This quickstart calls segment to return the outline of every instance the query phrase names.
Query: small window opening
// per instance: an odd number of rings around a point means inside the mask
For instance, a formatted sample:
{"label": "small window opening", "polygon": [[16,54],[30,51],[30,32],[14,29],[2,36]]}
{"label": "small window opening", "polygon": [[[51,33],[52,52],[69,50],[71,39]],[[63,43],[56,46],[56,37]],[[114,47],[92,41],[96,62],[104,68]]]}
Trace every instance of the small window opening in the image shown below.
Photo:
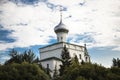
{"label": "small window opening", "polygon": [[86,56],[86,62],[88,58]]}
{"label": "small window opening", "polygon": [[81,58],[81,53],[79,56],[80,60]]}

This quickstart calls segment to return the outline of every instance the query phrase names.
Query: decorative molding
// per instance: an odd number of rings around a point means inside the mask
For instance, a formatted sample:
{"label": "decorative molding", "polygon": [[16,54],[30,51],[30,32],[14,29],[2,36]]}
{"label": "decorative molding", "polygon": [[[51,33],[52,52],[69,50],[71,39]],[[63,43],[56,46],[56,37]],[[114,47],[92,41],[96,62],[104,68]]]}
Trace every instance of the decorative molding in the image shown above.
{"label": "decorative molding", "polygon": [[47,52],[52,51],[63,48],[64,47],[60,47],[58,48],[57,48],[49,50],[44,51],[40,51],[40,53],[44,53]]}
{"label": "decorative molding", "polygon": [[41,49],[45,48],[55,45],[60,44],[64,44],[77,46],[83,48],[85,47],[83,46],[78,45],[65,42],[58,42],[44,47],[38,48]]}

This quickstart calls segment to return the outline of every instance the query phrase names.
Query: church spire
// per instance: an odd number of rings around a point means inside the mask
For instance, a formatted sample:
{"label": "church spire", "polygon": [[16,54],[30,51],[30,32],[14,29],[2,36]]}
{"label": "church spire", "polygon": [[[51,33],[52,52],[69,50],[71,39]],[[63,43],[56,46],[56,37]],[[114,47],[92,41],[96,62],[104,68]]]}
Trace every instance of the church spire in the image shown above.
{"label": "church spire", "polygon": [[56,26],[55,26],[54,30],[57,35],[57,38],[58,42],[66,42],[67,40],[67,35],[69,31],[70,30],[66,27],[67,26],[63,24],[62,19],[62,6],[60,6],[60,11],[59,9],[60,13],[60,21],[58,25]]}

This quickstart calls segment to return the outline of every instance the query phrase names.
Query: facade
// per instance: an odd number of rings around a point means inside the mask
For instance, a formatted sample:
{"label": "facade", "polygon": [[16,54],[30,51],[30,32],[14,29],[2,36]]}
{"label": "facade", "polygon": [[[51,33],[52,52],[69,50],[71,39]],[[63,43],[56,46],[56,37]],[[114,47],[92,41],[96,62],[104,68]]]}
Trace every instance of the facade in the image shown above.
{"label": "facade", "polygon": [[64,47],[65,46],[66,46],[70,54],[71,59],[72,58],[76,55],[77,56],[80,63],[81,63],[83,59],[84,62],[90,62],[90,55],[89,57],[88,52],[86,46],[87,45],[82,46],[69,43],[65,42],[67,41],[67,35],[69,31],[69,29],[64,25],[62,21],[62,17],[61,16],[60,22],[54,29],[55,32],[57,36],[57,40],[58,42],[54,44],[43,47],[39,49],[40,53],[40,61],[43,67],[47,68],[49,65],[50,72],[51,70],[51,75],[53,75],[55,67],[56,65],[57,70],[59,70],[61,63],[62,65],[61,60],[61,54]]}

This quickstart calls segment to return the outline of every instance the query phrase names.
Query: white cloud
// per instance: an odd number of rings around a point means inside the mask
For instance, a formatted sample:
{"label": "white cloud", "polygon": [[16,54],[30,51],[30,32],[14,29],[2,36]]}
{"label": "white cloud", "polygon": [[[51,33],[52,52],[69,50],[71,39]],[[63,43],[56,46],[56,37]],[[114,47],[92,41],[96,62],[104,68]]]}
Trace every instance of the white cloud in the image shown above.
{"label": "white cloud", "polygon": [[[8,36],[14,39],[16,39],[16,41],[12,43],[2,43],[0,44],[1,48],[0,50],[4,50],[8,48],[19,47],[27,47],[32,45],[36,45],[40,44],[41,45],[46,44],[48,43],[50,38],[48,36],[50,35],[48,34],[52,35],[50,34],[52,33],[48,33],[52,31],[50,26],[51,25],[50,20],[50,16],[52,19],[51,14],[51,10],[48,8],[47,7],[44,3],[39,3],[39,6],[38,7],[34,7],[29,5],[23,6],[18,6],[11,2],[9,2],[7,3],[2,5],[2,7],[0,8],[3,12],[4,13],[0,15],[0,16],[2,20],[1,19],[1,23],[4,27],[4,29],[8,30],[13,31],[11,35],[10,33]],[[26,24],[27,25],[22,25],[22,24]],[[50,29],[51,31],[49,31]]]}
{"label": "white cloud", "polygon": [[[119,33],[120,35],[120,32],[115,31],[119,26],[120,16],[118,15],[120,12],[119,7],[120,9],[120,2],[119,0],[68,0],[62,0],[64,1],[58,0],[48,0],[48,2],[57,5],[62,5],[67,8],[67,11],[63,11],[63,22],[68,26],[70,30],[69,37],[73,36],[71,35],[82,34],[86,32],[92,33],[89,35],[96,41],[87,43],[91,48],[94,47],[101,47],[110,46],[116,46],[116,49],[113,50],[119,49],[119,46],[116,44],[120,42],[118,39],[120,38]],[[59,14],[58,10],[53,10],[53,11],[49,8],[47,6],[44,2],[39,2],[37,5],[37,6],[26,5],[22,6],[18,6],[15,4],[11,2],[6,2],[8,3],[1,4],[0,10],[4,11],[3,12],[0,16],[1,20],[0,22],[4,27],[4,29],[11,30],[13,30],[12,34],[9,34],[10,37],[16,39],[16,41],[11,43],[0,43],[0,46],[2,46],[2,48],[0,48],[0,50],[4,50],[8,48],[19,47],[27,47],[33,45],[43,44],[47,44],[50,40],[51,38],[48,36],[53,36],[55,39],[55,34],[53,30],[54,26],[59,22]],[[76,36],[76,39],[75,37],[69,42],[75,43],[75,40],[80,36]],[[82,44],[84,43],[84,38],[82,42],[80,39],[77,43]],[[85,1],[85,4],[81,6],[79,3],[83,3]],[[25,25],[19,25],[21,24],[27,24]]]}
{"label": "white cloud", "polygon": [[[85,6],[81,7],[75,6],[68,9],[73,16],[71,20],[74,21],[73,23],[69,24],[68,22],[69,27],[71,27],[70,29],[71,33],[76,34],[76,33],[79,34],[86,32],[90,32],[98,34],[96,35],[92,35],[92,36],[96,42],[94,45],[94,43],[90,46],[93,47],[99,47],[103,46],[101,47],[107,46],[105,47],[110,46],[119,46],[117,45],[116,45],[114,39],[115,39],[115,35],[118,35],[116,36],[120,37],[119,34],[120,32],[116,33],[117,32],[113,30],[117,28],[115,26],[117,25],[116,22],[120,22],[120,17],[118,16],[113,16],[117,13],[118,13],[120,5],[119,7],[119,5],[120,1],[116,0],[117,1],[111,0],[112,1],[106,0],[89,0],[88,2],[87,0]],[[74,30],[72,27],[74,26]],[[116,26],[119,27],[119,26],[120,25]],[[120,42],[120,41],[116,41],[119,42]],[[74,24],[72,25],[70,24]],[[76,21],[78,22],[75,22]]]}
{"label": "white cloud", "polygon": [[48,2],[58,5],[61,5],[67,7],[73,6],[79,4],[81,2],[83,2],[83,0],[61,0],[63,1],[59,0],[48,0]]}

